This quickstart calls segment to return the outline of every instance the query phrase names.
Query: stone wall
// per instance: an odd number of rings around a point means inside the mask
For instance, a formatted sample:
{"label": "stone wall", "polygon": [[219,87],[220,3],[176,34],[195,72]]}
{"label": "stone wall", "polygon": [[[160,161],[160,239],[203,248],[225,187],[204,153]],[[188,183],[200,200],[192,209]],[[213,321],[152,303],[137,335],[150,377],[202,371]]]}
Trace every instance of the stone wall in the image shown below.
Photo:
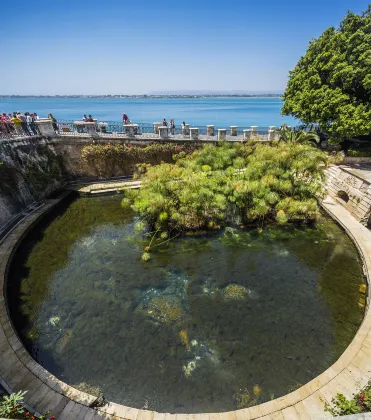
{"label": "stone wall", "polygon": [[0,142],[0,229],[17,214],[33,203],[42,199],[54,190],[61,186],[65,178],[69,177],[64,168],[63,162],[50,140],[40,137],[34,137],[32,138],[23,138]]}
{"label": "stone wall", "polygon": [[358,220],[363,224],[368,225],[371,211],[371,169],[369,172],[363,168],[345,165],[337,166],[333,165],[326,171],[327,181],[328,193],[340,203]]}

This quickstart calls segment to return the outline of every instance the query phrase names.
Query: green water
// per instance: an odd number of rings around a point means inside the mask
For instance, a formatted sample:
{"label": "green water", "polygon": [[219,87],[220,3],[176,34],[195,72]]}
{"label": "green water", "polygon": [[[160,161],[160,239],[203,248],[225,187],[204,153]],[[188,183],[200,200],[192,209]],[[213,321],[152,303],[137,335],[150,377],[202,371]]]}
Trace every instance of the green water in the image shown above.
{"label": "green water", "polygon": [[69,384],[76,385],[83,382],[100,388],[107,399],[130,406],[166,412],[217,412],[262,402],[282,395],[309,381],[330,366],[348,346],[362,320],[363,310],[358,307],[360,284],[364,282],[360,261],[353,243],[334,222],[324,215],[315,227],[267,227],[260,233],[255,229],[179,238],[153,250],[151,261],[143,262],[140,257],[149,241],[134,231],[134,215],[121,209],[119,196],[77,200],[46,222],[28,237],[11,268],[9,292],[11,314],[21,336],[32,354],[44,367]]}

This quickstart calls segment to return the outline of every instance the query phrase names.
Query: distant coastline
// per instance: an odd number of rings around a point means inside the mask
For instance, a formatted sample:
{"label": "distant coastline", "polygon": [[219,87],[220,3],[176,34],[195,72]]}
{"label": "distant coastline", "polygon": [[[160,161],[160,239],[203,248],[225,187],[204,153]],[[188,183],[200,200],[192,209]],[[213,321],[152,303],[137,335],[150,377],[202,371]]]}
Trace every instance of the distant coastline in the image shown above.
{"label": "distant coastline", "polygon": [[178,98],[182,99],[193,98],[234,98],[238,97],[245,98],[280,98],[282,94],[273,93],[269,94],[186,94],[182,95],[178,94],[171,95],[171,94],[157,94],[129,95],[0,95],[0,98],[7,98],[5,99],[14,98],[139,98],[143,99],[148,98],[152,99],[155,98]]}

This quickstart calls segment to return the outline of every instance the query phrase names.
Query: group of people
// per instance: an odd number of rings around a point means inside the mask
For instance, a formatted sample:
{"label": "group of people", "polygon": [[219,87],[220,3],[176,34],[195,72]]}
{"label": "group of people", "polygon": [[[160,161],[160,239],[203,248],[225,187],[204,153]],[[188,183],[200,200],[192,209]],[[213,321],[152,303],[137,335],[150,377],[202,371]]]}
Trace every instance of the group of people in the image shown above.
{"label": "group of people", "polygon": [[[170,131],[170,132],[173,136],[175,133],[175,123],[173,119],[170,120],[169,125],[165,118],[164,117],[163,124],[163,126],[169,127]],[[185,123],[183,120],[182,127],[182,132],[184,131],[185,127]]]}
{"label": "group of people", "polygon": [[32,136],[40,134],[37,126],[36,122],[39,118],[36,112],[32,113],[27,112],[23,113],[16,111],[18,112],[8,113],[9,114],[3,113],[0,117],[0,134],[2,133],[12,135],[19,135]]}
{"label": "group of people", "polygon": [[89,114],[88,118],[86,114],[85,113],[82,119],[82,121],[87,122],[95,122],[95,121],[92,116],[92,115]]}

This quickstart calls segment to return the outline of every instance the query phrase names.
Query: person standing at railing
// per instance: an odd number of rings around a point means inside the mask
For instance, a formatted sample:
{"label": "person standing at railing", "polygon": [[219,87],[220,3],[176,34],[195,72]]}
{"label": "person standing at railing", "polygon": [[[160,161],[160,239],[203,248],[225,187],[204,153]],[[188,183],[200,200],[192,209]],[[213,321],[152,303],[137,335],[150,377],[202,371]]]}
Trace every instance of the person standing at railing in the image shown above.
{"label": "person standing at railing", "polygon": [[166,127],[168,126],[168,124],[165,118],[164,118],[163,122],[163,126]]}
{"label": "person standing at railing", "polygon": [[88,120],[88,118],[86,114],[85,113],[82,119],[82,121],[87,122]]}
{"label": "person standing at railing", "polygon": [[123,114],[123,121],[124,125],[126,125],[128,120],[128,116],[125,114]]}
{"label": "person standing at railing", "polygon": [[32,121],[31,126],[31,127],[33,131],[36,135],[39,135],[40,133],[37,126],[36,121],[40,119],[39,118],[37,114],[35,113],[31,114]]}
{"label": "person standing at railing", "polygon": [[53,116],[51,113],[49,115],[48,113],[48,118],[52,121],[53,129],[57,132],[58,132],[58,128],[57,121]]}
{"label": "person standing at railing", "polygon": [[11,119],[11,124],[12,122],[14,127],[17,135],[21,135],[22,133],[22,120],[19,118],[18,117],[16,113],[14,113],[12,118]]}
{"label": "person standing at railing", "polygon": [[171,119],[170,122],[170,132],[173,136],[175,133],[175,124],[173,119]]}
{"label": "person standing at railing", "polygon": [[25,115],[26,129],[26,133],[28,133],[28,135],[33,136],[35,134],[32,129],[32,118],[28,112],[26,112]]}
{"label": "person standing at railing", "polygon": [[88,120],[87,118],[87,122],[94,122],[94,120],[92,116],[93,115],[89,115]]}

